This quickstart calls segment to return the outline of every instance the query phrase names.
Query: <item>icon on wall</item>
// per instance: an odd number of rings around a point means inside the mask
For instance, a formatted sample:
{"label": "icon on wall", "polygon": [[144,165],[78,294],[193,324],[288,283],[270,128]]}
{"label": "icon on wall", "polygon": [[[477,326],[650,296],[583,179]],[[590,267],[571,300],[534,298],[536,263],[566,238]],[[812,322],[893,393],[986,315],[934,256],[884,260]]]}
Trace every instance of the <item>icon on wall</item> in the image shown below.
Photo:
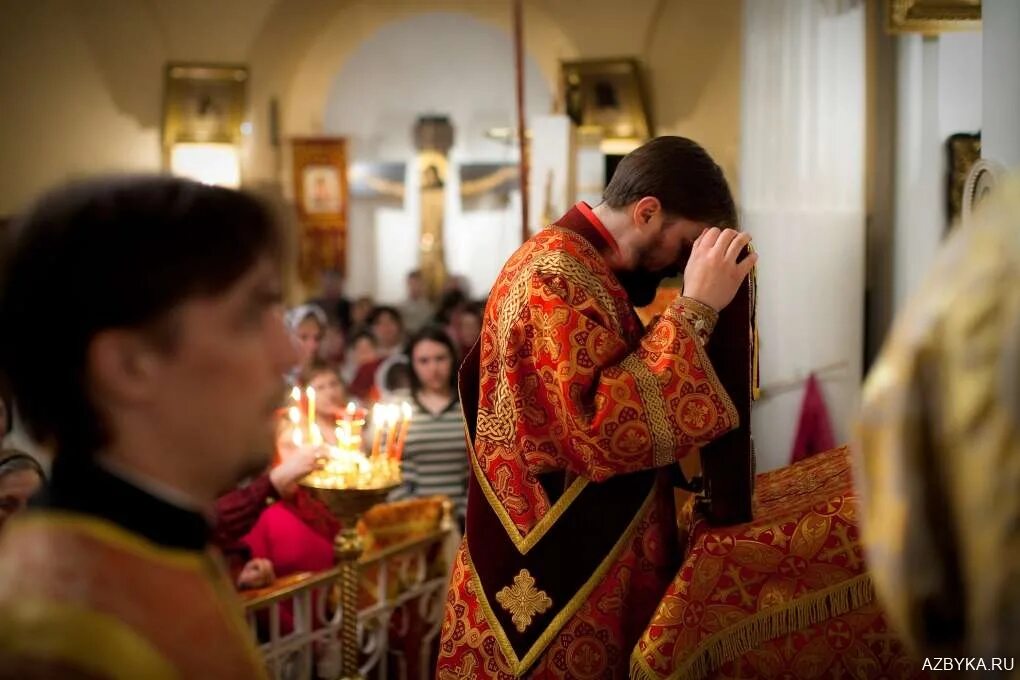
{"label": "icon on wall", "polygon": [[653,131],[639,64],[635,59],[565,61],[561,67],[561,84],[566,113],[583,132],[597,132],[604,140],[645,140],[652,136]]}
{"label": "icon on wall", "polygon": [[346,139],[338,137],[292,138],[293,178],[295,206],[301,226],[299,272],[301,279],[309,285],[315,285],[324,271],[336,271],[342,274],[346,271],[346,248],[348,192],[346,154]]}
{"label": "icon on wall", "polygon": [[210,184],[237,188],[241,184],[240,149],[246,116],[248,71],[244,66],[227,65],[170,63],[165,69],[162,132],[164,166],[174,174]]}

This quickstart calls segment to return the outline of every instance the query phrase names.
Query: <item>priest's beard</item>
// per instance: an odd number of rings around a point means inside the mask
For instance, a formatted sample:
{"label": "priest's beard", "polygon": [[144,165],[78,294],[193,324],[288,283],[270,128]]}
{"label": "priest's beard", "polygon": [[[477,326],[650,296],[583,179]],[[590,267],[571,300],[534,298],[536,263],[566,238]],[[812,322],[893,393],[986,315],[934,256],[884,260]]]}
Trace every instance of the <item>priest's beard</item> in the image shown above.
{"label": "priest's beard", "polygon": [[682,250],[680,258],[674,263],[664,268],[656,270],[650,270],[639,266],[632,270],[615,271],[615,275],[626,292],[632,305],[636,307],[643,307],[652,303],[655,299],[659,285],[666,279],[675,277],[682,273],[690,256],[691,246],[685,245]]}

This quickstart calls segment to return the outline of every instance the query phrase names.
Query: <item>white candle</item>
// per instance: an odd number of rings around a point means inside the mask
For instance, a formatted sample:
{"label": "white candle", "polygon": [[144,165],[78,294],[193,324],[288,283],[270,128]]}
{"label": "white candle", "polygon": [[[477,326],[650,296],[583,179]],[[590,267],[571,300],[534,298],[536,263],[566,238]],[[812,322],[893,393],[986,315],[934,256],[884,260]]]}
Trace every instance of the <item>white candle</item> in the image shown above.
{"label": "white candle", "polygon": [[314,388],[308,386],[305,393],[308,401],[308,409],[307,416],[310,434],[316,419],[316,405],[315,401],[316,397]]}
{"label": "white candle", "polygon": [[387,411],[387,417],[388,433],[386,445],[386,456],[392,459],[396,456],[396,443],[397,427],[400,417],[400,410],[397,405],[393,404],[388,406]]}
{"label": "white candle", "polygon": [[401,425],[399,436],[397,442],[395,454],[397,461],[402,457],[405,444],[410,423],[413,413],[411,406],[405,401],[401,406],[402,415],[403,419]]}
{"label": "white candle", "polygon": [[381,438],[384,427],[383,417],[384,413],[380,404],[373,405],[372,416],[373,438],[371,452],[371,458],[376,459],[380,452]]}

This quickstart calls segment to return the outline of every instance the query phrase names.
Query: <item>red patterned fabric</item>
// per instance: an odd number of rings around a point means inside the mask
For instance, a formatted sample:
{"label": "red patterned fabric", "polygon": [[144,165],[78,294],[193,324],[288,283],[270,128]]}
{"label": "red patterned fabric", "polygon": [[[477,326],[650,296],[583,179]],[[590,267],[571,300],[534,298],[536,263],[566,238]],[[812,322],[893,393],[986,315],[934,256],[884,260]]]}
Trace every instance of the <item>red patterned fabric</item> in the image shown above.
{"label": "red patterned fabric", "polygon": [[923,678],[922,661],[911,656],[889,626],[879,607],[874,603],[858,534],[858,498],[853,486],[846,447],[819,454],[801,463],[757,476],[754,522],[731,527],[712,527],[695,515],[691,526],[688,556],[662,600],[633,653],[633,676],[641,679],[714,678]]}
{"label": "red patterned fabric", "polygon": [[[613,476],[667,465],[735,426],[734,408],[716,379],[685,312],[686,299],[680,298],[645,333],[623,290],[596,249],[575,232],[555,226],[538,233],[509,259],[490,294],[482,328],[478,414],[474,461],[492,495],[472,494],[468,503],[489,503],[500,515],[509,536],[525,541],[554,506],[537,475],[565,470],[568,479],[603,481]],[[440,680],[535,678],[626,678],[629,652],[660,597],[678,559],[667,546],[675,545],[672,489],[659,478],[653,498],[604,570],[592,576],[593,586],[577,607],[563,609],[562,627],[548,628],[535,646],[537,657],[514,660],[486,608],[504,606],[480,592],[467,541],[462,543],[453,571],[442,631],[437,676]],[[542,592],[543,574],[532,574],[536,591]],[[565,219],[585,219],[575,208]],[[565,562],[547,568],[570,569]]]}

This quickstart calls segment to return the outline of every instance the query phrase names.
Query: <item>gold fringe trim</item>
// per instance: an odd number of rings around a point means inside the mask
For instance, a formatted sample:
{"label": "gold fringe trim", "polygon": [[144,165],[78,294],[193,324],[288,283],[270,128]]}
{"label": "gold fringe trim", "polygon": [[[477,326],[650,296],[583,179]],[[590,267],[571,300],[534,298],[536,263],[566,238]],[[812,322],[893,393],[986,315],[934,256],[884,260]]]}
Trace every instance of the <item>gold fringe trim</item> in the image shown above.
{"label": "gold fringe trim", "polygon": [[[755,266],[749,274],[750,279],[749,290],[750,303],[751,349],[751,401],[759,401],[761,396],[760,383],[760,367],[759,363],[760,345],[757,311],[757,271]],[[748,247],[752,254],[756,251],[750,243]]]}
{"label": "gold fringe trim", "polygon": [[[716,633],[702,641],[679,667],[673,670],[666,680],[703,680],[726,663],[767,642],[816,624],[827,619],[840,616],[871,603],[874,597],[871,577],[867,572],[849,580],[780,605],[757,612],[736,625]],[[648,666],[636,647],[631,657],[630,680],[664,680],[662,676]]]}

